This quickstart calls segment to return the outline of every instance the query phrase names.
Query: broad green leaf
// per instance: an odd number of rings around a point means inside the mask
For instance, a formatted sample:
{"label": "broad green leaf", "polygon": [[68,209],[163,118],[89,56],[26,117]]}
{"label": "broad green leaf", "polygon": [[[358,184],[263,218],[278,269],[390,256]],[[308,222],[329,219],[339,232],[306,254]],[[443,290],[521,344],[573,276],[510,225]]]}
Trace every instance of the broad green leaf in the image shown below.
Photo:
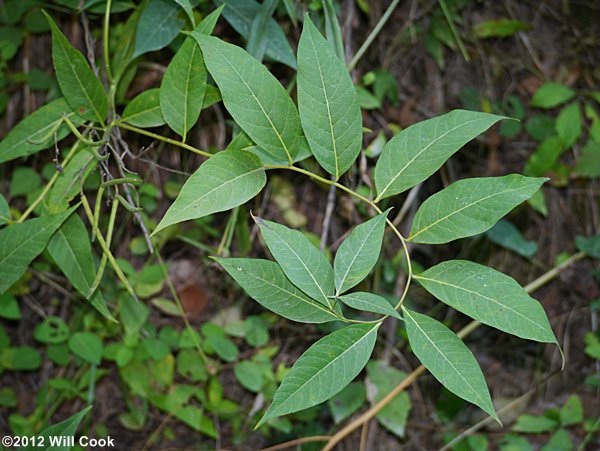
{"label": "broad green leaf", "polygon": [[[391,367],[385,361],[372,361],[367,364],[367,378],[365,383],[367,386],[367,395],[372,406],[375,405],[391,392],[407,375],[403,372]],[[382,409],[376,416],[378,422],[391,432],[400,437],[404,437],[405,433],[406,424],[411,407],[411,401],[407,392],[403,391]]]}
{"label": "broad green leaf", "polygon": [[257,60],[262,62],[268,43],[268,24],[271,19],[279,0],[264,0],[260,6],[258,12],[252,21],[249,34],[247,40],[247,44],[246,49],[248,53],[256,58]]}
{"label": "broad green leaf", "polygon": [[380,254],[388,211],[385,212],[354,228],[352,232],[342,243],[338,249],[335,257],[334,264],[336,295],[343,293],[360,283],[370,272],[376,264]]}
{"label": "broad green leaf", "polygon": [[361,324],[346,327],[331,334],[319,340],[306,351],[293,366],[284,378],[275,395],[271,405],[256,427],[258,427],[270,418],[296,412],[318,404],[327,400],[340,391],[357,376],[367,363],[375,344],[379,324]]}
{"label": "broad green leaf", "polygon": [[564,148],[569,148],[574,144],[581,135],[582,129],[582,122],[580,109],[578,101],[573,103],[564,108],[559,114],[556,120],[556,131],[563,144]]}
{"label": "broad green leaf", "polygon": [[0,193],[0,226],[5,224],[11,220],[11,214],[9,205],[4,196]]}
{"label": "broad green leaf", "polygon": [[10,185],[9,195],[12,197],[27,195],[38,190],[41,186],[41,175],[35,170],[27,165],[22,167],[18,167],[13,170]]}
{"label": "broad green leaf", "polygon": [[135,49],[132,58],[134,58],[148,52],[159,50],[167,46],[177,36],[184,25],[184,21],[178,18],[180,7],[174,0],[148,0],[145,4],[138,20],[135,41]]}
{"label": "broad green leaf", "polygon": [[508,221],[502,219],[495,224],[495,225],[485,233],[489,240],[497,244],[515,252],[525,257],[532,257],[537,251],[538,247],[535,241],[525,239],[515,225]]}
{"label": "broad green leaf", "polygon": [[[4,139],[0,143],[0,164],[17,158],[30,155],[45,149],[54,144],[54,135],[52,132],[63,117],[66,116],[73,121],[75,115],[67,103],[64,98],[59,98],[43,106],[28,116],[11,129]],[[56,136],[59,141],[70,134],[70,130],[63,123],[56,132]],[[44,138],[47,137],[45,142],[39,144],[35,142]]]}
{"label": "broad green leaf", "polygon": [[553,170],[559,161],[560,156],[567,150],[563,145],[562,140],[557,136],[550,136],[540,143],[534,152],[529,158],[523,171],[524,174],[530,176],[543,176]]}
{"label": "broad green leaf", "polygon": [[576,236],[575,241],[576,246],[579,251],[583,252],[589,256],[595,258],[600,259],[600,234],[596,234],[587,237],[585,236]]}
{"label": "broad green leaf", "polygon": [[361,382],[352,382],[334,396],[328,401],[328,406],[335,423],[338,424],[358,410],[366,400],[366,394],[365,385]]}
{"label": "broad green leaf", "polygon": [[[260,12],[261,4],[253,0],[217,0],[216,3],[220,5],[225,5],[223,12],[223,16],[240,35],[246,39],[249,39],[253,20]],[[280,62],[294,69],[296,68],[296,62],[294,54],[285,34],[277,22],[272,17],[267,24],[267,47],[264,53],[267,57]]]}
{"label": "broad green leaf", "polygon": [[[72,437],[76,434],[78,427],[82,420],[91,410],[93,406],[90,405],[67,419],[61,422],[48,427],[38,435],[45,438],[44,443],[47,447],[43,449],[51,449],[54,451],[71,451],[71,446],[66,444],[62,446],[54,446],[50,447],[49,444],[50,437]],[[24,449],[29,451],[38,450],[41,448],[33,447],[29,447]],[[39,441],[34,442],[39,444]]]}
{"label": "broad green leaf", "polygon": [[57,78],[61,91],[70,107],[80,116],[85,119],[103,124],[106,118],[108,107],[107,97],[101,82],[91,69],[85,57],[77,50],[73,48],[51,17],[44,12],[51,28],[52,34],[52,57]]}
{"label": "broad green leaf", "polygon": [[477,362],[471,351],[467,347],[453,332],[440,322],[422,314],[403,308],[406,327],[411,348],[417,357],[436,379],[450,391],[460,397],[478,406],[499,422],[493,406],[485,379]]}
{"label": "broad green leaf", "polygon": [[312,23],[307,15],[304,22],[304,27],[298,47],[298,100],[301,123],[306,137],[313,153],[320,165],[337,179],[349,169],[357,157],[362,145],[362,117],[355,88],[344,63],[338,58],[330,45]]}
{"label": "broad green leaf", "polygon": [[153,234],[169,226],[186,220],[199,218],[216,212],[225,211],[242,204],[255,196],[264,186],[266,182],[266,176],[259,160],[256,156],[240,151],[224,151],[218,153],[202,164],[186,182],[182,188],[179,195],[156,228]]}
{"label": "broad green leaf", "polygon": [[339,301],[348,306],[358,310],[393,316],[400,319],[400,316],[390,303],[383,297],[371,293],[363,292],[355,292],[353,293],[347,294],[338,298]]}
{"label": "broad green leaf", "polygon": [[20,320],[21,316],[19,305],[15,297],[9,292],[5,292],[4,294],[0,295],[0,317],[3,318],[13,320]]}
{"label": "broad green leaf", "polygon": [[[162,115],[169,126],[185,140],[187,133],[196,123],[202,110],[207,83],[207,72],[200,49],[192,37],[187,37],[167,67],[163,77],[160,89],[160,106]],[[206,34],[211,33],[221,12],[220,8],[210,14],[200,23],[195,32]]]}
{"label": "broad green leaf", "polygon": [[264,381],[262,368],[256,363],[251,361],[245,360],[235,365],[234,372],[236,378],[243,387],[255,393],[259,393]]}
{"label": "broad green leaf", "polygon": [[559,411],[559,415],[560,421],[562,426],[569,426],[580,423],[584,420],[584,415],[582,403],[580,397],[577,395],[571,395],[567,400],[564,405]]}
{"label": "broad green leaf", "polygon": [[531,106],[548,109],[553,108],[566,102],[572,99],[577,94],[574,90],[558,83],[549,82],[543,84],[535,93],[531,101]]}
{"label": "broad green leaf", "polygon": [[[561,427],[551,436],[546,445],[541,448],[540,451],[571,451],[575,449],[575,447],[569,431]],[[598,424],[596,423],[590,423],[593,424]]]}
{"label": "broad green leaf", "polygon": [[289,95],[280,83],[263,65],[241,48],[216,38],[193,32],[192,36],[196,39],[202,50],[207,68],[220,89],[224,104],[237,123],[257,145],[279,161],[291,163],[298,152],[302,138],[299,116],[295,105]]}
{"label": "broad green leaf", "polygon": [[99,365],[101,363],[103,348],[102,341],[96,334],[89,332],[79,332],[71,335],[68,342],[68,346],[73,353],[84,360],[95,365]]}
{"label": "broad green leaf", "polygon": [[41,365],[42,361],[40,353],[38,350],[30,346],[19,346],[17,347],[11,347],[0,350],[0,366],[6,369],[17,371],[33,371],[38,369]]}
{"label": "broad green leaf", "polygon": [[190,0],[172,0],[174,1],[180,5],[183,10],[184,10],[190,21],[192,25],[195,25],[195,23],[192,5],[191,6]]}
{"label": "broad green leaf", "polygon": [[441,191],[428,198],[417,211],[411,229],[409,240],[419,243],[436,244],[449,242],[461,238],[476,235],[489,229],[500,219],[514,208],[532,196],[548,178],[532,178],[514,174],[502,177],[472,178],[457,181]]}
{"label": "broad green leaf", "polygon": [[326,306],[331,306],[329,296],[334,295],[334,278],[333,269],[323,253],[316,248],[302,232],[290,229],[283,225],[255,217],[254,218],[271,253],[289,280],[306,294]]}
{"label": "broad green leaf", "polygon": [[[75,214],[65,221],[49,241],[48,251],[58,266],[75,288],[82,296],[86,297],[94,282],[97,271],[93,259],[92,250],[87,228],[79,216]],[[108,310],[101,292],[97,290],[91,297],[91,304],[104,316],[112,321],[116,321]]]}
{"label": "broad green leaf", "polygon": [[400,132],[386,144],[377,162],[374,177],[378,195],[376,201],[405,191],[423,181],[437,171],[444,163],[450,157],[468,142],[505,117],[485,113],[462,110],[455,110],[444,115],[415,124]]}
{"label": "broad green leaf", "polygon": [[291,320],[307,323],[321,323],[339,319],[320,303],[308,297],[288,280],[278,264],[271,261],[259,259],[242,259],[232,258],[226,259],[214,258],[240,286],[254,299],[264,307],[279,315]]}
{"label": "broad green leaf", "polygon": [[530,433],[534,434],[548,432],[555,430],[558,425],[556,420],[543,416],[536,416],[528,414],[519,416],[516,423],[511,430],[524,433]]}
{"label": "broad green leaf", "polygon": [[50,213],[57,213],[67,209],[70,201],[80,192],[83,183],[87,177],[97,165],[97,161],[93,153],[89,149],[85,148],[79,150],[64,168],[62,173],[59,174],[48,195],[46,203],[47,208]]}
{"label": "broad green leaf", "polygon": [[48,316],[44,321],[36,326],[33,333],[35,339],[40,342],[46,344],[58,344],[63,343],[68,339],[70,331],[68,326],[60,317],[54,316]]}
{"label": "broad green leaf", "polygon": [[465,260],[450,260],[439,264],[418,275],[414,276],[423,287],[434,296],[455,309],[483,323],[519,337],[542,342],[553,343],[557,342],[543,308],[539,302],[529,296],[525,290],[512,278],[491,268]]}
{"label": "broad green leaf", "polygon": [[0,230],[0,273],[2,277],[0,281],[0,294],[4,292],[24,274],[29,265],[45,248],[50,238],[73,211],[75,206],[63,213],[28,220],[22,223],[13,224]]}
{"label": "broad green leaf", "polygon": [[155,88],[143,92],[138,95],[128,103],[123,112],[121,120],[134,126],[143,128],[163,126],[166,122],[161,112],[159,97],[160,88]]}

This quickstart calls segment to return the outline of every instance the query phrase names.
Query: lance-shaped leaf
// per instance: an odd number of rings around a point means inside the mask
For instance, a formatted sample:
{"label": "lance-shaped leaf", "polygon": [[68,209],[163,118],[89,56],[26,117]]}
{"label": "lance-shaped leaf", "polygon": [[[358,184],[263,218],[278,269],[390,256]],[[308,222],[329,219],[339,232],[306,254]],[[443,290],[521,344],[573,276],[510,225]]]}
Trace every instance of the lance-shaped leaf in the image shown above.
{"label": "lance-shaped leaf", "polygon": [[255,196],[264,186],[266,182],[266,176],[258,157],[242,151],[231,150],[220,152],[201,165],[184,184],[177,198],[156,228],[153,234],[171,225],[184,221],[199,218],[217,212],[228,210],[244,203]]}
{"label": "lance-shaped leaf", "polygon": [[[164,118],[169,126],[185,140],[187,133],[196,123],[202,110],[207,83],[207,70],[199,47],[193,37],[187,37],[167,67],[160,88],[160,107]],[[198,26],[194,33],[211,34],[220,15],[221,9],[217,9],[206,17]]]}
{"label": "lance-shaped leaf", "polygon": [[357,285],[366,277],[375,265],[379,257],[383,238],[386,220],[389,210],[356,227],[348,237],[341,244],[335,256],[334,264],[336,295],[342,293]]}
{"label": "lance-shaped leaf", "polygon": [[51,17],[44,12],[51,28],[52,34],[52,57],[57,78],[61,91],[70,107],[80,116],[85,119],[101,123],[105,122],[108,106],[107,97],[101,82],[91,69],[85,57],[77,50],[73,48]]}
{"label": "lance-shaped leaf", "polygon": [[329,310],[321,304],[310,298],[301,291],[288,280],[278,264],[271,261],[260,259],[244,259],[232,258],[226,259],[214,258],[240,286],[254,299],[264,307],[279,315],[291,320],[307,323],[321,323],[339,319]]}
{"label": "lance-shaped leaf", "polygon": [[412,224],[409,240],[419,243],[435,244],[448,242],[461,238],[475,235],[486,231],[515,207],[531,197],[547,179],[526,177],[516,174],[512,174],[501,177],[471,178],[457,181],[446,188],[427,199],[418,210]]}
{"label": "lance-shaped leaf", "polygon": [[[249,40],[253,21],[259,13],[261,8],[261,4],[253,0],[216,0],[216,4],[225,5],[223,16],[240,35]],[[280,62],[294,69],[296,68],[296,63],[294,54],[290,45],[282,29],[275,19],[269,18],[266,29],[267,39],[267,46],[265,52],[267,57]]]}
{"label": "lance-shaped leaf", "polygon": [[415,277],[426,290],[446,304],[483,323],[522,338],[543,342],[556,343],[555,337],[543,308],[539,302],[529,296],[525,290],[512,278],[488,267],[464,260],[452,260],[438,264]]}
{"label": "lance-shaped leaf", "polygon": [[0,294],[4,293],[7,289],[23,275],[29,265],[45,248],[50,238],[73,211],[77,207],[73,207],[66,212],[28,220],[22,223],[13,224],[0,230],[0,275]]}
{"label": "lance-shaped leaf", "polygon": [[320,165],[337,179],[350,168],[360,151],[362,140],[362,117],[355,88],[344,63],[337,56],[331,46],[315,27],[306,14],[298,49],[298,100],[300,116],[304,132],[313,153]]}
{"label": "lance-shaped leaf", "polygon": [[193,8],[190,2],[190,0],[173,0],[177,3],[178,3],[185,12],[189,19],[192,25],[195,25],[195,22],[193,12]]}
{"label": "lance-shaped leaf", "polygon": [[[64,222],[48,242],[48,251],[58,266],[79,293],[85,297],[94,283],[96,268],[94,264],[91,245],[88,233],[84,223],[78,215],[74,214]],[[98,289],[90,300],[91,304],[104,316],[108,319],[116,322],[107,307],[101,293]]]}
{"label": "lance-shaped leaf", "polygon": [[261,231],[263,237],[270,251],[281,267],[288,279],[295,285],[311,297],[326,306],[330,305],[329,296],[334,295],[334,280],[333,269],[323,253],[312,244],[304,234],[299,231],[290,229],[283,225],[255,217],[254,219]]}
{"label": "lance-shaped leaf", "polygon": [[425,180],[439,169],[443,163],[468,142],[505,117],[485,113],[462,110],[455,110],[444,115],[415,124],[400,132],[386,144],[377,162],[374,177],[378,195],[376,201],[405,191]]}
{"label": "lance-shaped leaf", "polygon": [[[64,116],[74,119],[75,115],[63,97],[54,100],[40,108],[28,116],[11,129],[4,139],[0,143],[0,163],[30,155],[47,148],[54,144],[55,138],[52,132]],[[70,134],[70,130],[63,123],[56,132],[56,137],[59,141]],[[41,143],[37,142],[47,137],[46,141]]]}
{"label": "lance-shaped leaf", "polygon": [[226,108],[240,126],[256,144],[279,161],[291,163],[298,152],[302,138],[299,116],[296,107],[287,92],[275,77],[263,65],[241,48],[216,38],[197,33],[192,33],[202,50],[207,68],[219,87]]}
{"label": "lance-shaped leaf", "polygon": [[386,299],[381,296],[366,292],[356,292],[347,294],[338,298],[339,301],[346,305],[355,309],[370,312],[393,316],[397,318],[401,318],[398,313]]}
{"label": "lance-shaped leaf", "polygon": [[161,126],[165,124],[165,120],[162,114],[159,98],[160,94],[160,88],[155,88],[144,91],[131,100],[124,109],[121,120],[137,127],[145,128]]}
{"label": "lance-shaped leaf", "polygon": [[184,25],[184,21],[178,17],[180,8],[176,2],[172,0],[148,0],[144,5],[138,21],[135,39],[135,46],[132,58],[134,58],[148,52],[159,50],[167,46],[178,34]]}
{"label": "lance-shaped leaf", "polygon": [[[74,415],[59,423],[50,426],[43,430],[38,436],[47,439],[41,443],[49,443],[50,438],[62,436],[75,436],[78,428],[82,420],[91,410],[93,406],[90,405]],[[70,450],[70,446],[52,447],[48,445],[48,448],[60,449],[61,451]],[[31,449],[34,450],[37,448],[32,446]]]}
{"label": "lance-shaped leaf", "polygon": [[256,427],[258,427],[269,419],[275,417],[299,411],[326,401],[340,391],[356,377],[364,367],[369,359],[376,341],[378,324],[361,324],[346,327],[331,334],[319,340],[306,351],[293,366],[280,385],[269,408]]}
{"label": "lance-shaped leaf", "polygon": [[438,381],[454,394],[478,406],[499,422],[489,392],[484,376],[475,358],[471,352],[458,336],[440,322],[425,315],[403,308],[404,317],[409,340],[412,349],[416,356]]}

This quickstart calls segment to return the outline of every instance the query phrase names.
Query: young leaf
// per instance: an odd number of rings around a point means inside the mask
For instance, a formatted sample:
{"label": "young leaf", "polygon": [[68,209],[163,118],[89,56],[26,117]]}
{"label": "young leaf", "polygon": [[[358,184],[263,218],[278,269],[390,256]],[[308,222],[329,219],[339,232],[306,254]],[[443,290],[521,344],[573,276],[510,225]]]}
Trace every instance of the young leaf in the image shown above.
{"label": "young leaf", "polygon": [[502,177],[472,178],[457,181],[441,191],[428,198],[421,206],[415,215],[408,240],[418,243],[436,244],[449,242],[461,238],[476,235],[489,229],[500,219],[518,205],[531,197],[548,178],[532,178],[514,174]]}
{"label": "young leaf", "polygon": [[0,294],[4,293],[8,288],[22,276],[33,259],[37,257],[45,248],[50,238],[60,226],[72,213],[76,206],[63,213],[28,220],[22,223],[13,224],[0,230],[0,273],[2,277],[0,281]]}
{"label": "young leaf", "polygon": [[485,113],[462,110],[455,110],[444,115],[415,124],[400,132],[386,144],[377,162],[374,177],[378,195],[376,201],[405,191],[425,180],[439,169],[443,163],[468,142],[505,117]]}
{"label": "young leaf", "polygon": [[[246,39],[249,39],[253,21],[260,11],[261,4],[253,0],[216,0],[216,4],[225,5],[223,16],[240,35]],[[267,46],[264,54],[269,58],[282,63],[296,70],[296,62],[294,54],[285,34],[275,19],[270,18],[267,23],[266,29],[267,39]]]}
{"label": "young leaf", "polygon": [[[200,49],[192,37],[187,37],[167,67],[160,88],[160,107],[164,118],[169,126],[185,140],[187,133],[196,123],[202,110],[207,83],[207,72]],[[195,32],[209,35],[212,31],[220,14],[221,8],[211,13],[200,23]]]}
{"label": "young leaf", "polygon": [[350,168],[360,151],[362,140],[362,117],[355,88],[344,63],[336,55],[333,49],[312,23],[308,15],[306,15],[298,49],[298,104],[303,129],[312,151],[320,165],[337,179]]}
{"label": "young leaf", "polygon": [[347,238],[343,241],[338,250],[335,257],[334,264],[336,295],[345,292],[360,283],[369,273],[375,265],[379,257],[384,233],[386,220],[389,210],[357,226]]}
{"label": "young leaf", "polygon": [[79,332],[71,335],[68,342],[68,346],[73,353],[84,360],[95,365],[99,365],[101,363],[103,347],[101,339],[96,334],[89,332]]}
{"label": "young leaf", "polygon": [[403,308],[404,317],[409,340],[412,349],[416,356],[438,381],[454,394],[478,406],[500,423],[493,406],[485,379],[474,356],[464,343],[449,329],[441,323],[425,315]]}
{"label": "young leaf", "polygon": [[59,86],[68,104],[78,115],[85,119],[103,124],[106,118],[108,107],[107,97],[102,84],[91,69],[85,57],[72,46],[49,15],[44,12],[51,28],[52,34],[52,57]]}
{"label": "young leaf", "polygon": [[163,126],[166,122],[161,112],[161,108],[159,98],[160,88],[155,88],[144,91],[131,100],[124,110],[122,116],[121,120],[137,127],[144,128]]}
{"label": "young leaf", "polygon": [[254,299],[264,307],[283,317],[295,321],[307,323],[321,323],[339,319],[332,312],[319,303],[308,297],[288,280],[278,264],[271,261],[259,259],[214,258],[240,286]]}
{"label": "young leaf", "polygon": [[371,293],[363,292],[355,292],[353,293],[347,294],[338,298],[339,301],[346,305],[355,309],[365,311],[388,315],[400,318],[398,313],[385,298]]}
{"label": "young leaf", "polygon": [[241,151],[223,151],[213,156],[199,167],[185,183],[178,196],[156,228],[153,234],[169,226],[186,220],[199,218],[216,212],[225,211],[242,204],[255,196],[264,186],[266,182],[266,175],[257,156]]}
{"label": "young leaf", "polygon": [[558,83],[549,82],[543,84],[535,93],[531,101],[531,106],[548,109],[553,108],[568,101],[577,95],[574,90]]}
{"label": "young leaf", "polygon": [[159,50],[167,46],[178,34],[181,29],[184,25],[184,21],[178,18],[180,8],[176,2],[172,0],[148,0],[145,4],[138,20],[135,41],[135,49],[132,58],[134,58],[148,52]]}
{"label": "young leaf", "polygon": [[288,279],[295,285],[311,297],[326,306],[330,306],[329,296],[334,295],[334,276],[332,267],[325,257],[308,239],[304,234],[299,231],[290,229],[280,224],[254,217],[255,220],[270,251],[281,267]]}
{"label": "young leaf", "polygon": [[367,363],[374,347],[377,335],[378,324],[362,324],[348,326],[329,335],[319,340],[304,353],[293,366],[282,382],[275,394],[272,404],[257,425],[257,428],[266,421],[271,418],[299,411],[326,401],[340,391],[357,376]]}
{"label": "young leaf", "polygon": [[[11,129],[4,139],[0,143],[0,164],[17,158],[30,155],[47,148],[54,144],[55,140],[53,131],[64,115],[73,121],[75,115],[63,97],[54,100],[40,108],[28,116]],[[62,124],[56,132],[56,136],[59,141],[69,135],[70,131],[67,126]],[[49,138],[44,143],[35,143],[45,137]]]}
{"label": "young leaf", "polygon": [[543,308],[539,302],[529,296],[523,288],[512,278],[491,268],[464,260],[450,260],[439,264],[418,275],[414,276],[423,287],[434,296],[455,309],[483,323],[519,337],[542,342],[553,343],[557,342]]}
{"label": "young leaf", "polygon": [[[53,235],[48,244],[48,251],[58,266],[79,293],[85,297],[94,283],[96,273],[89,236],[85,225],[79,216],[74,214],[63,223],[59,230]],[[102,293],[98,290],[93,295],[90,302],[99,312],[109,320],[116,321],[107,308]]]}
{"label": "young leaf", "polygon": [[241,48],[216,38],[193,32],[192,36],[196,39],[202,50],[207,68],[219,87],[225,106],[238,124],[257,145],[279,161],[291,163],[298,152],[302,138],[298,112],[292,100],[284,88],[270,72],[263,65]]}

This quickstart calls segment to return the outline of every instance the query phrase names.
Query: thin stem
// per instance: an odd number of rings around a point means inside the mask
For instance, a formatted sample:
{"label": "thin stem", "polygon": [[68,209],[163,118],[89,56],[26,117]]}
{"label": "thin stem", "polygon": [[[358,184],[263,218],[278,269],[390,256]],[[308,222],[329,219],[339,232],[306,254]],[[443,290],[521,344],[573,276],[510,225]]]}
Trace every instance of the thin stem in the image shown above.
{"label": "thin stem", "polygon": [[[110,214],[106,237],[106,244],[110,249],[114,227],[116,220],[116,215],[118,208],[119,202],[113,201]],[[106,265],[107,261],[107,257],[105,253],[103,253],[101,259],[98,271],[94,281],[88,292],[87,297],[89,299],[98,287],[102,279]],[[94,237],[97,231],[99,234],[98,223],[98,216],[94,217],[93,229],[92,231]]]}
{"label": "thin stem", "polygon": [[277,451],[282,450],[300,445],[307,443],[318,442],[325,442],[331,439],[331,436],[311,436],[309,437],[305,437],[296,439],[276,445],[266,448],[261,449],[260,451]]}
{"label": "thin stem", "polygon": [[104,61],[107,79],[110,85],[112,85],[113,81],[110,67],[109,46],[110,15],[111,7],[112,0],[107,0],[104,20],[103,39],[103,45]]}
{"label": "thin stem", "polygon": [[120,121],[115,121],[114,124],[120,128],[132,131],[170,144],[183,148],[192,152],[209,158],[213,156],[212,154],[206,151],[198,149],[192,146],[179,141],[174,140],[152,132],[147,131],[125,123]]}
{"label": "thin stem", "polygon": [[354,69],[358,62],[372,43],[388,20],[395,9],[399,5],[399,0],[393,0],[378,22],[375,27],[368,36],[352,59],[348,66],[349,71],[350,70]]}
{"label": "thin stem", "polygon": [[[375,405],[334,435],[323,449],[323,451],[330,451],[339,442],[356,429],[362,426],[362,424],[370,420],[374,417],[400,393],[414,382],[425,370],[424,366],[420,365],[405,379],[399,384],[387,395]],[[559,275],[561,271],[585,257],[584,253],[580,252],[572,256],[567,260],[561,264],[553,268],[524,287],[526,293],[532,293]],[[482,324],[477,321],[471,321],[456,334],[461,338],[464,338]]]}
{"label": "thin stem", "polygon": [[468,53],[460,36],[456,28],[453,20],[451,16],[445,0],[439,0],[439,3],[453,35],[455,40],[456,41],[463,56],[468,63],[470,58]]}
{"label": "thin stem", "polygon": [[[107,143],[107,140],[97,141],[93,141],[86,138],[81,134],[67,116],[63,116],[61,121],[65,123],[78,140],[80,141],[85,145],[91,147],[99,147]],[[105,161],[108,157],[101,157],[97,155],[97,158]]]}

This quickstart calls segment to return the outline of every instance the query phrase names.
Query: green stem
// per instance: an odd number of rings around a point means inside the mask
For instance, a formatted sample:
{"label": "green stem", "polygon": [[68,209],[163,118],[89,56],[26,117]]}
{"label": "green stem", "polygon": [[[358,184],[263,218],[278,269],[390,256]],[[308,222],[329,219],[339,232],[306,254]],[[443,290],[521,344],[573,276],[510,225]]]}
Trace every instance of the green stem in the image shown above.
{"label": "green stem", "polygon": [[162,141],[185,149],[197,154],[207,157],[212,157],[212,154],[206,151],[198,149],[192,146],[179,141],[174,140],[136,127],[125,123],[120,121],[115,121],[113,124],[121,128],[128,130]]}
{"label": "green stem", "polygon": [[113,81],[110,67],[109,46],[110,15],[111,7],[112,0],[107,0],[105,14],[104,18],[103,41],[103,45],[104,61],[107,79],[110,85],[112,85]]}
{"label": "green stem", "polygon": [[468,53],[460,36],[456,28],[453,20],[451,16],[445,0],[439,0],[439,3],[450,28],[454,38],[457,43],[462,54],[466,61],[469,62],[470,58]]}
{"label": "green stem", "polygon": [[[118,208],[119,202],[113,201],[110,214],[106,237],[106,245],[110,248],[114,229],[114,225],[116,221],[116,215]],[[87,297],[89,299],[98,287],[102,279],[106,265],[107,261],[107,256],[103,252],[101,259],[98,271],[95,279],[93,283],[88,292]],[[94,219],[92,232],[94,237],[98,229],[98,215]]]}

